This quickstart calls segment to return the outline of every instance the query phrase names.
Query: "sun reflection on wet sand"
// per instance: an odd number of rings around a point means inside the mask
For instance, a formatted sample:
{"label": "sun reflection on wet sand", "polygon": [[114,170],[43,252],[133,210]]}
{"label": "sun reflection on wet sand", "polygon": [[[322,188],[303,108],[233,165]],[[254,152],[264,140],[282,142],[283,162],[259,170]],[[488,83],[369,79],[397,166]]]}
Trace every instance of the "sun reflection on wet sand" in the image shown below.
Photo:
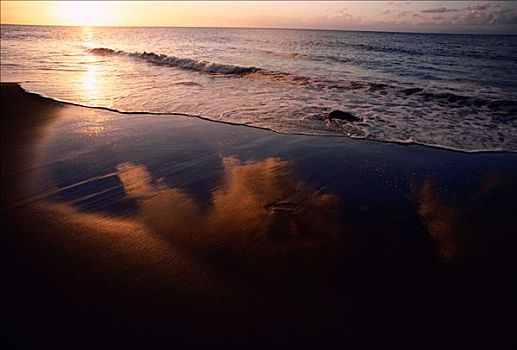
{"label": "sun reflection on wet sand", "polygon": [[83,74],[81,82],[81,90],[85,95],[88,99],[93,100],[98,98],[99,86],[99,81],[98,77],[99,73],[99,68],[95,64],[96,60],[93,58],[89,58],[89,61],[86,66],[85,71]]}

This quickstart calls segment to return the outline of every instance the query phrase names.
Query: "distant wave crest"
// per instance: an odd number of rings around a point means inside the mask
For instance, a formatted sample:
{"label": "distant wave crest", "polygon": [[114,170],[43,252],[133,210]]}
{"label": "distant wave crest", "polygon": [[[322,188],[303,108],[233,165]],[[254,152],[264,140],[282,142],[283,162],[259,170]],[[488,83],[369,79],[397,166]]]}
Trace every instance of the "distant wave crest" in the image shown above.
{"label": "distant wave crest", "polygon": [[107,48],[94,48],[86,50],[94,55],[108,56],[122,56],[135,58],[144,60],[153,64],[164,66],[169,66],[215,74],[219,74],[242,75],[261,71],[261,69],[256,67],[248,67],[226,64],[215,63],[202,60],[198,60],[187,58],[182,58],[174,56],[170,56],[163,54],[158,54],[151,52],[128,52],[121,50],[115,50]]}
{"label": "distant wave crest", "polygon": [[260,53],[266,55],[270,56],[274,56],[282,58],[294,59],[307,58],[309,57],[309,55],[301,53],[291,52],[280,52],[269,50],[259,50]]}

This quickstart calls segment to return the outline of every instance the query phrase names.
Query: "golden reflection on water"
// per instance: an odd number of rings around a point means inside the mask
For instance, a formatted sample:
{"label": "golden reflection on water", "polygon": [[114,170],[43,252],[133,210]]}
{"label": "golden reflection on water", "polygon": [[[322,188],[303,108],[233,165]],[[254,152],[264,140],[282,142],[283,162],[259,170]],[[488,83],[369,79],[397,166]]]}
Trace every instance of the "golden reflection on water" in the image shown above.
{"label": "golden reflection on water", "polygon": [[[94,55],[84,55],[81,59],[81,63],[82,72],[78,81],[79,85],[77,90],[80,95],[81,101],[89,105],[93,105],[92,101],[97,101],[102,100],[103,96],[109,96],[110,89],[113,87],[111,76],[102,61]],[[95,40],[94,29],[89,27],[81,27],[81,33],[82,39],[81,46],[85,48],[96,47],[103,46]]]}
{"label": "golden reflection on water", "polygon": [[81,31],[83,43],[84,45],[88,44],[92,44],[93,42],[94,37],[93,28],[88,26],[83,26],[82,28],[81,26]]}
{"label": "golden reflection on water", "polygon": [[99,75],[100,66],[96,65],[95,66],[96,60],[92,55],[87,58],[88,61],[85,66],[85,70],[82,76],[80,89],[83,93],[86,100],[96,100],[99,96],[99,90],[100,86],[98,77]]}

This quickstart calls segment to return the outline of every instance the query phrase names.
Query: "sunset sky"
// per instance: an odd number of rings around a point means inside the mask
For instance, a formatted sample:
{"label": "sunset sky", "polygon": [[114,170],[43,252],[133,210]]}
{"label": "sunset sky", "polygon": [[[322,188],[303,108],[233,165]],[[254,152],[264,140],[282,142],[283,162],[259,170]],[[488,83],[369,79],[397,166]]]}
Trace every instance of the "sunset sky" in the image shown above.
{"label": "sunset sky", "polygon": [[429,32],[506,33],[517,33],[517,2],[440,1],[360,2],[362,1],[302,2],[259,1],[247,2],[230,1],[226,2],[213,1],[209,2],[147,2],[125,1],[111,2],[63,1],[59,2],[35,1],[1,1],[1,24],[73,25],[88,26],[94,25],[113,26],[175,26],[242,27],[304,28],[327,29],[372,30]]}

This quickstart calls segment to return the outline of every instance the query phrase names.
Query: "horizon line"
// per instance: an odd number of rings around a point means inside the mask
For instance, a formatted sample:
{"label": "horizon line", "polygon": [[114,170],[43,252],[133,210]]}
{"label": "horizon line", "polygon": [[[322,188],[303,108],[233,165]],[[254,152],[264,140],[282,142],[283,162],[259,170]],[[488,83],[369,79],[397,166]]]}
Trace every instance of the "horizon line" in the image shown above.
{"label": "horizon line", "polygon": [[141,25],[78,25],[56,24],[29,24],[7,23],[0,23],[0,25],[19,26],[53,27],[76,27],[74,28],[85,27],[112,28],[175,28],[210,29],[249,29],[272,30],[298,30],[327,31],[350,32],[384,33],[417,34],[427,34],[450,35],[501,35],[516,36],[517,33],[501,32],[502,33],[494,32],[433,32],[425,31],[419,32],[415,31],[377,30],[357,29],[305,28],[281,27],[260,27],[222,26],[179,26],[173,25],[163,26]]}

